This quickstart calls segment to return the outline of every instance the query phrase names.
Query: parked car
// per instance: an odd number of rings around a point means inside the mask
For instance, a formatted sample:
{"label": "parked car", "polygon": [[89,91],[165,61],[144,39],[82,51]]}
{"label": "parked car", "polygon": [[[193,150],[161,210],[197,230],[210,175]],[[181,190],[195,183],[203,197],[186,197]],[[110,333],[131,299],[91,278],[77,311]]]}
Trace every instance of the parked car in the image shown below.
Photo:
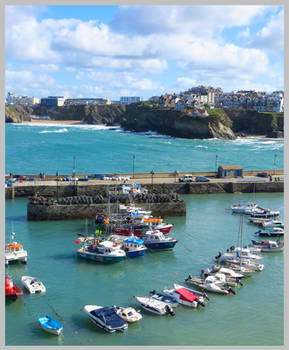
{"label": "parked car", "polygon": [[197,176],[195,179],[196,182],[209,182],[210,180],[211,179],[203,176]]}
{"label": "parked car", "polygon": [[269,173],[267,172],[261,172],[256,175],[259,177],[269,177]]}
{"label": "parked car", "polygon": [[185,175],[179,178],[179,182],[192,182],[193,180],[193,176],[190,174],[185,174]]}

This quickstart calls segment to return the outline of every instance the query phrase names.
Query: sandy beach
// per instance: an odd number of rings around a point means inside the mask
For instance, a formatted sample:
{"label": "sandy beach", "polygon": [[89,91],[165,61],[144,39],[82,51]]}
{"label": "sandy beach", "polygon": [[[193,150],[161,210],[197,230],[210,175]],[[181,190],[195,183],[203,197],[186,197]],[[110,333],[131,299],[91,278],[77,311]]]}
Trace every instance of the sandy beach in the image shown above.
{"label": "sandy beach", "polygon": [[86,124],[82,122],[77,120],[51,120],[37,119],[33,119],[30,121],[23,121],[22,124],[58,124],[76,125],[81,125]]}

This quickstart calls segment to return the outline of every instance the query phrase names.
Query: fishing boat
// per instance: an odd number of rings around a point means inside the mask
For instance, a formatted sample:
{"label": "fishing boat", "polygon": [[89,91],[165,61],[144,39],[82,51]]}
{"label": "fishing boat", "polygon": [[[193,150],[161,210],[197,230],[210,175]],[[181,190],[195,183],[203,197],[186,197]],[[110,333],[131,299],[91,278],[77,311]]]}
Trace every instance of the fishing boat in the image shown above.
{"label": "fishing boat", "polygon": [[235,292],[231,287],[227,288],[223,288],[223,284],[219,283],[218,282],[216,277],[214,276],[208,276],[207,278],[203,279],[199,277],[195,277],[190,275],[186,279],[185,281],[209,292],[228,295],[232,293],[233,294],[235,294]]}
{"label": "fishing boat", "polygon": [[78,257],[103,263],[109,263],[118,262],[126,258],[126,253],[121,249],[119,245],[110,241],[105,240],[100,242],[96,241],[92,242],[88,242],[84,241],[84,243],[81,248],[78,249],[77,252]]}
{"label": "fishing boat", "polygon": [[164,302],[154,299],[151,297],[142,297],[134,296],[134,297],[140,304],[142,308],[148,311],[157,315],[164,315],[169,314],[174,317],[174,312],[171,306]]}
{"label": "fishing boat", "polygon": [[172,224],[165,224],[161,223],[161,224],[150,225],[146,223],[142,223],[136,224],[131,223],[127,224],[120,224],[114,228],[114,233],[118,235],[122,235],[129,236],[132,234],[136,236],[140,236],[145,232],[152,229],[161,231],[164,234],[168,234],[173,226]]}
{"label": "fishing boat", "polygon": [[6,266],[11,262],[15,261],[19,261],[23,263],[27,263],[27,251],[23,249],[23,245],[15,241],[14,240],[15,234],[13,231],[11,234],[11,242],[6,244],[5,245],[5,264]]}
{"label": "fishing boat", "polygon": [[38,323],[41,329],[51,334],[58,335],[56,336],[60,335],[63,330],[63,326],[61,323],[54,319],[50,316],[46,315],[47,316],[39,316],[38,319]]}
{"label": "fishing boat", "polygon": [[131,307],[127,307],[127,308],[115,306],[115,309],[118,316],[119,316],[127,322],[130,323],[139,321],[142,317],[141,313],[136,311],[135,309]]}
{"label": "fishing boat", "polygon": [[178,300],[175,298],[166,294],[161,292],[156,292],[158,291],[154,290],[150,292],[150,296],[151,298],[165,303],[173,307],[177,307],[179,304]]}
{"label": "fishing boat", "polygon": [[6,298],[11,300],[15,300],[23,295],[23,291],[14,283],[13,283],[12,279],[11,279],[6,276],[5,279],[5,296]]}
{"label": "fishing boat", "polygon": [[127,257],[129,258],[133,258],[143,256],[145,253],[147,249],[144,245],[144,241],[136,237],[129,237],[123,241],[122,248],[125,252]]}
{"label": "fishing boat", "polygon": [[251,240],[252,242],[252,246],[257,247],[259,247],[262,251],[263,252],[272,252],[283,251],[284,249],[284,243],[278,240],[277,241],[267,240],[269,241]]}
{"label": "fishing boat", "polygon": [[40,292],[45,292],[46,290],[45,286],[44,285],[41,281],[34,277],[28,276],[22,276],[21,280],[24,287],[28,290],[30,294],[34,294]]}
{"label": "fishing boat", "polygon": [[113,333],[117,331],[123,331],[127,329],[128,327],[128,323],[122,318],[118,315],[116,311],[114,306],[112,307],[106,307],[95,305],[86,305],[83,310],[89,317],[92,321],[95,324],[106,331],[110,333]]}
{"label": "fishing boat", "polygon": [[171,237],[164,236],[164,234],[158,230],[154,230],[156,231],[148,231],[143,235],[141,237],[144,242],[144,244],[148,249],[153,250],[166,250],[173,249],[178,240],[175,239]]}
{"label": "fishing boat", "polygon": [[205,299],[209,300],[206,294],[207,293],[203,293],[193,290],[189,289],[177,284],[174,284],[174,288],[172,289],[164,289],[163,292],[166,295],[174,297],[180,304],[191,307],[196,308],[200,306],[205,306]]}

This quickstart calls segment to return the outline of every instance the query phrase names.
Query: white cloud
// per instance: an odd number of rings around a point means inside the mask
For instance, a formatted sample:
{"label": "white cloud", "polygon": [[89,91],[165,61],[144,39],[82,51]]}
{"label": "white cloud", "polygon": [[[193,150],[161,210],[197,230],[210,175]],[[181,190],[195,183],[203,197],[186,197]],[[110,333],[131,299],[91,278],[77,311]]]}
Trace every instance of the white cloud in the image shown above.
{"label": "white cloud", "polygon": [[178,89],[179,88],[181,90],[188,90],[186,89],[190,88],[196,84],[196,81],[194,79],[187,77],[181,77],[177,78]]}
{"label": "white cloud", "polygon": [[277,14],[272,16],[270,20],[267,25],[262,28],[249,43],[248,47],[260,48],[275,54],[283,54],[284,46],[284,10],[282,10]]}
{"label": "white cloud", "polygon": [[44,73],[40,74],[36,74],[30,71],[20,70],[6,70],[6,82],[7,86],[9,86],[13,87],[15,92],[19,87],[20,86],[28,86],[32,88],[49,88],[54,85],[55,81],[52,77]]}
{"label": "white cloud", "polygon": [[248,27],[246,27],[246,29],[242,31],[238,34],[238,38],[246,38],[250,37],[250,28]]}

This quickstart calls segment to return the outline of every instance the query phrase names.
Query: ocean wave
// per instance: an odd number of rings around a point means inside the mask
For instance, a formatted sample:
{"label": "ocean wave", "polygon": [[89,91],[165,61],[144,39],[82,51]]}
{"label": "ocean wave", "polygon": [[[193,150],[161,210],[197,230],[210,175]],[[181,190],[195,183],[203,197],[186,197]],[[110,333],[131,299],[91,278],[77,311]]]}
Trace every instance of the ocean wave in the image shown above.
{"label": "ocean wave", "polygon": [[103,130],[110,129],[119,128],[119,126],[108,126],[100,124],[80,124],[52,123],[47,124],[41,123],[35,123],[29,124],[23,123],[10,123],[21,127],[39,127],[48,128],[52,127],[73,128],[79,128],[85,130]]}
{"label": "ocean wave", "polygon": [[39,132],[40,134],[53,133],[63,133],[68,132],[68,129],[64,128],[63,129],[53,130],[44,130]]}

